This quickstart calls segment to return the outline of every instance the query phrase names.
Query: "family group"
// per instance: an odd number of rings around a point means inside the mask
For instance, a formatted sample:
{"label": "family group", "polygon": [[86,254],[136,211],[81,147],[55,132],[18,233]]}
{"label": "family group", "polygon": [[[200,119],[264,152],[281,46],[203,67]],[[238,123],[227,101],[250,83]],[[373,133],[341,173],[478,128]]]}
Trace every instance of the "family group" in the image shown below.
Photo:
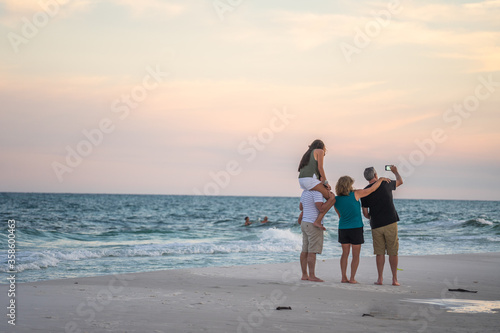
{"label": "family group", "polygon": [[[383,177],[379,178],[376,171],[373,167],[369,167],[364,170],[364,177],[368,183],[364,189],[353,189],[354,179],[349,176],[343,176],[339,178],[335,186],[335,195],[326,177],[324,169],[324,158],[327,150],[322,140],[315,140],[303,156],[299,165],[299,183],[302,190],[299,207],[301,211],[298,222],[301,226],[303,237],[303,244],[300,260],[303,280],[324,282],[315,275],[316,255],[322,253],[323,248],[324,232],[323,219],[326,214],[333,206],[339,218],[338,233],[338,241],[342,247],[342,254],[340,261],[342,283],[357,283],[355,276],[359,263],[361,246],[364,242],[364,235],[362,213],[370,222],[374,252],[378,274],[378,278],[375,284],[381,285],[383,281],[383,272],[386,254],[388,255],[392,274],[392,285],[400,286],[397,276],[399,241],[398,236],[398,225],[399,217],[394,206],[392,193],[403,181],[395,165],[387,166],[387,171],[392,171],[397,180],[393,180]],[[352,256],[350,277],[347,276],[348,257],[352,249]]]}

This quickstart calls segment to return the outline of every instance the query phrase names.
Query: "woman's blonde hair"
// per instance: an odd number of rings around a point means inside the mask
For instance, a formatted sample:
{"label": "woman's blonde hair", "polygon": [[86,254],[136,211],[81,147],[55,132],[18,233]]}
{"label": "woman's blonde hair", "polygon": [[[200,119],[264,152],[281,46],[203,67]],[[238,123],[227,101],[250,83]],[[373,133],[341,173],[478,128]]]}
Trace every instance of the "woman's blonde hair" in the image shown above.
{"label": "woman's blonde hair", "polygon": [[336,194],[339,196],[345,196],[349,195],[350,192],[354,191],[353,187],[354,181],[354,179],[349,176],[344,176],[340,177],[336,184],[335,189]]}

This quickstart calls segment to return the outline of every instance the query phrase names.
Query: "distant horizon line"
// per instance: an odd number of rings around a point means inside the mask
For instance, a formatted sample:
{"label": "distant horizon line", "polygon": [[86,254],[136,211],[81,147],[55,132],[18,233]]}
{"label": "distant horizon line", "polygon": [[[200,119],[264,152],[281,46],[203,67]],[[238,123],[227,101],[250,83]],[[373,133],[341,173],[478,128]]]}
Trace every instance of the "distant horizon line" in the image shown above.
{"label": "distant horizon line", "polygon": [[[283,198],[298,198],[301,196],[289,196],[277,195],[273,196],[265,195],[209,195],[187,194],[165,194],[131,193],[105,193],[75,192],[39,192],[5,191],[0,191],[0,194],[8,193],[17,194],[59,194],[82,195],[117,195],[158,196],[183,196],[206,197],[242,197]],[[434,201],[438,200],[443,201],[478,201],[495,202],[499,202],[500,200],[488,199],[451,199],[421,198],[394,198],[394,200],[423,200]]]}

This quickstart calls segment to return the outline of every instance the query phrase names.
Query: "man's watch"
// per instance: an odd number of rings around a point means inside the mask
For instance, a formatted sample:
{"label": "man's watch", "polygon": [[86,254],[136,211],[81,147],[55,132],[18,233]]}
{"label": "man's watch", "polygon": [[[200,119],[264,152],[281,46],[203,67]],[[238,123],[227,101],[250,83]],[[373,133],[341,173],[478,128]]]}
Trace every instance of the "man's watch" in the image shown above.
{"label": "man's watch", "polygon": [[328,185],[329,184],[328,180],[324,180],[323,183],[324,185]]}

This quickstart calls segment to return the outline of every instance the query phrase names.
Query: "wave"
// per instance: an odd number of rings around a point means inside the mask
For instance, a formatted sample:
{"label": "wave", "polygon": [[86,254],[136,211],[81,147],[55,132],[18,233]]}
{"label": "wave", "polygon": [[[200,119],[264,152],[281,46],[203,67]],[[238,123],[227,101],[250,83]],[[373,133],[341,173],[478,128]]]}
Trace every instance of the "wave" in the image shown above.
{"label": "wave", "polygon": [[231,223],[234,222],[234,219],[224,218],[226,219],[218,219],[212,222],[213,224],[217,224],[231,222]]}
{"label": "wave", "polygon": [[153,229],[145,228],[130,229],[110,230],[115,228],[109,228],[106,230],[101,230],[91,231],[88,226],[75,228],[69,232],[66,230],[60,230],[61,228],[57,226],[52,226],[51,230],[35,229],[30,227],[20,228],[16,231],[23,237],[25,235],[34,238],[42,239],[53,238],[74,240],[81,241],[90,241],[94,240],[94,237],[108,237],[124,235],[159,234],[173,234],[180,231],[189,231],[191,228],[183,226],[176,229],[166,227],[162,229],[152,228]]}
{"label": "wave", "polygon": [[274,241],[278,240],[283,241],[288,241],[301,243],[302,239],[302,238],[301,234],[298,234],[294,233],[289,229],[278,229],[274,227],[272,228],[267,230],[262,233],[261,238],[263,240],[269,240]]}
{"label": "wave", "polygon": [[466,221],[461,224],[462,227],[481,227],[479,228],[486,227],[497,227],[498,225],[491,221],[487,220],[483,218],[475,218]]}
{"label": "wave", "polygon": [[45,232],[43,230],[39,230],[34,228],[28,227],[22,229],[20,229],[19,232],[31,236],[35,236],[42,237],[46,236]]}
{"label": "wave", "polygon": [[[34,270],[57,266],[61,262],[118,257],[116,258],[133,257],[153,257],[204,254],[258,253],[272,253],[295,252],[301,249],[301,242],[302,238],[300,234],[293,233],[290,229],[281,230],[283,229],[270,228],[272,229],[263,230],[258,239],[252,240],[214,240],[210,242],[196,242],[192,240],[188,240],[183,242],[173,242],[162,244],[141,244],[108,248],[51,250],[45,250],[38,252],[26,253],[18,259],[17,271],[21,272],[25,270]],[[8,271],[5,264],[3,271]]]}
{"label": "wave", "polygon": [[174,230],[170,230],[162,229],[164,230],[156,229],[140,229],[138,230],[115,230],[103,232],[94,236],[98,237],[117,236],[124,234],[171,234],[176,232]]}

